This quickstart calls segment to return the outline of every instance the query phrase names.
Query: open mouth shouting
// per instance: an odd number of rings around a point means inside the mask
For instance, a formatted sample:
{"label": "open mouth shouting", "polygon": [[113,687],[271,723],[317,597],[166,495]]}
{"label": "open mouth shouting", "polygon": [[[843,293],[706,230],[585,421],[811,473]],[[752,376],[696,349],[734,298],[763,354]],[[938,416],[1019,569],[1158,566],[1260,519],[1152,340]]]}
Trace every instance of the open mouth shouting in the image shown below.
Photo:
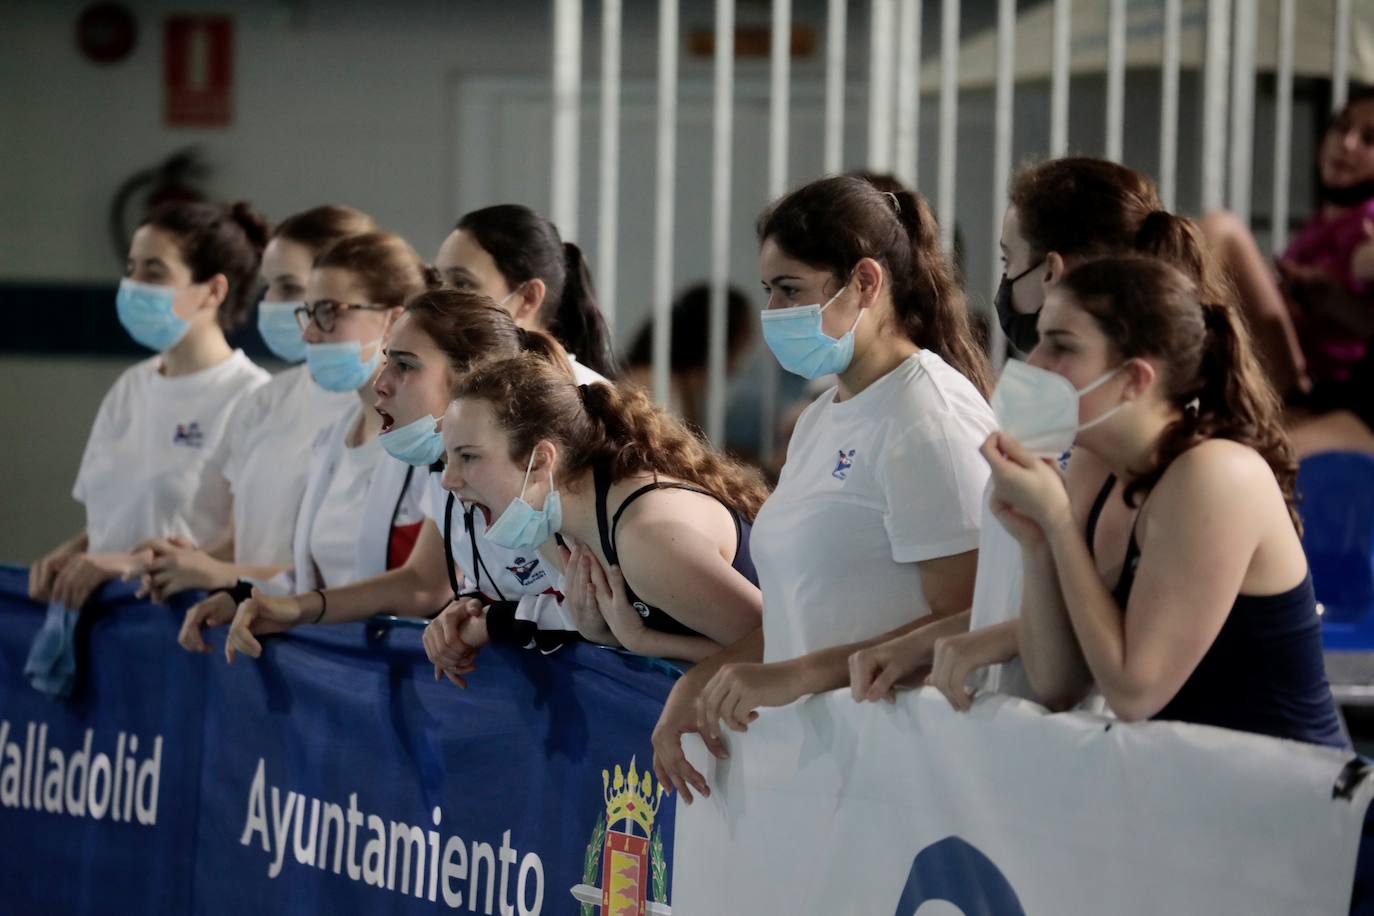
{"label": "open mouth shouting", "polygon": [[382,423],[381,432],[385,433],[391,429],[395,424],[394,418],[388,413],[379,407],[377,411],[382,419]]}

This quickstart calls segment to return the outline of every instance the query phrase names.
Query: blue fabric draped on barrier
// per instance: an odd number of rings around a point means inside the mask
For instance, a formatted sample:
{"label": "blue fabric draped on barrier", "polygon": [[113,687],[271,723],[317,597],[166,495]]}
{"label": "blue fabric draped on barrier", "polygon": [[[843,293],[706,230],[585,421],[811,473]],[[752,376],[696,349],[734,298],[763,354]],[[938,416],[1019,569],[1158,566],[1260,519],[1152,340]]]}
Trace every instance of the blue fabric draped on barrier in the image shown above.
{"label": "blue fabric draped on barrier", "polygon": [[69,701],[50,701],[27,685],[22,665],[45,610],[26,598],[26,571],[0,568],[0,849],[0,909],[49,912],[342,913],[415,913],[449,909],[491,914],[581,913],[666,912],[675,806],[651,781],[649,736],[673,678],[642,660],[581,645],[548,656],[491,646],[483,650],[467,691],[434,679],[416,628],[366,624],[300,628],[288,638],[266,640],[263,658],[223,664],[220,632],[211,657],[186,654],[174,642],[182,611],[133,599],[131,586],[107,585],[98,608],[83,615],[78,688]]}

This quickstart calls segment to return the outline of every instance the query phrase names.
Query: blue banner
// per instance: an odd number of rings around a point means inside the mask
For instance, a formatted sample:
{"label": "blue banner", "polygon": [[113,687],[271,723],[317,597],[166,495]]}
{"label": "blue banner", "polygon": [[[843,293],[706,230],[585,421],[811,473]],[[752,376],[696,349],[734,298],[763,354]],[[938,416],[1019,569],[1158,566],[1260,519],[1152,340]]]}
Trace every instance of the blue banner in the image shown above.
{"label": "blue banner", "polygon": [[26,598],[26,573],[6,568],[0,571],[0,845],[0,909],[91,913],[182,912],[240,914],[253,907],[275,913],[424,913],[447,910],[489,914],[666,913],[674,806],[651,778],[649,736],[673,677],[643,660],[587,646],[568,647],[550,656],[490,645],[481,652],[467,691],[433,677],[416,627],[373,623],[302,628],[288,637],[266,640],[263,658],[224,663],[219,639],[211,656],[188,655],[174,644],[182,611],[134,600],[128,586],[108,585],[96,610],[83,613],[79,686],[70,701],[49,701],[24,682],[23,662],[44,610]]}

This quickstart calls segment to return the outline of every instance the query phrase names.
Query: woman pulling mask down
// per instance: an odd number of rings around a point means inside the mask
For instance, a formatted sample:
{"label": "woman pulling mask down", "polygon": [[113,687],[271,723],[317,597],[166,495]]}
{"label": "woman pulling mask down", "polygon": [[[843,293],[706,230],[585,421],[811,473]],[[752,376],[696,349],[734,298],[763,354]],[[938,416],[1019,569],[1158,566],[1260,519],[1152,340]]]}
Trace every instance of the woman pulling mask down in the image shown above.
{"label": "woman pulling mask down", "polygon": [[[306,302],[296,310],[307,345],[307,365],[313,381],[328,392],[354,392],[358,403],[316,438],[305,489],[295,519],[292,543],[292,568],[261,584],[261,594],[288,594],[351,582],[404,564],[421,530],[425,474],[386,455],[378,438],[384,421],[376,409],[373,382],[380,370],[385,336],[405,301],[435,281],[412,248],[400,238],[380,231],[346,238],[316,259],[306,284]],[[181,636],[184,643],[203,620],[220,623],[256,590],[243,581],[232,589],[215,595],[188,611]]]}
{"label": "woman pulling mask down", "polygon": [[[641,389],[601,383],[581,386],[549,361],[528,354],[481,364],[459,379],[442,427],[447,457],[444,485],[466,503],[501,509],[483,513],[483,536],[490,542],[533,558],[536,550],[563,568],[567,611],[583,638],[644,654],[699,662],[758,626],[759,598],[749,552],[750,522],[767,492],[756,472],[707,448],[681,422],[653,404]],[[478,649],[494,635],[496,623],[489,613],[462,621],[462,645]]]}
{"label": "woman pulling mask down", "polygon": [[276,227],[261,259],[260,278],[264,294],[257,307],[257,327],[266,345],[280,360],[301,365],[283,370],[237,403],[218,446],[206,462],[197,499],[232,502],[232,530],[224,542],[201,549],[178,536],[160,537],[143,543],[152,555],[143,572],[144,591],[159,602],[186,589],[231,589],[241,579],[266,579],[290,567],[292,531],[305,486],[313,440],[357,401],[352,392],[329,392],[312,380],[305,363],[307,346],[295,312],[302,304],[312,262],[341,239],[375,230],[371,217],[345,206],[322,206],[290,216]]}
{"label": "woman pulling mask down", "polygon": [[[463,517],[444,514],[449,505],[435,468],[444,455],[438,425],[456,375],[479,357],[533,352],[569,373],[561,348],[546,334],[518,329],[508,314],[483,297],[451,290],[430,290],[411,299],[387,336],[386,361],[375,382],[376,409],[382,418],[381,444],[391,458],[427,473],[425,519],[413,550],[403,565],[358,581],[286,597],[259,597],[240,606],[230,636],[230,647],[254,656],[261,650],[254,634],[280,631],[303,622],[342,623],[384,612],[426,618],[451,601],[449,610],[426,638],[427,650],[435,636],[454,636],[464,617],[485,612],[504,620],[558,618],[555,570],[526,566],[523,557],[489,543]],[[231,606],[214,615],[202,614],[183,629],[182,643],[187,649],[204,650],[200,628],[224,622],[233,611]],[[435,644],[436,667],[462,683],[459,666],[441,664],[449,654],[459,658],[472,652],[452,639]],[[465,577],[470,562],[476,573]]]}
{"label": "woman pulling mask down", "polygon": [[682,734],[698,730],[714,755],[725,756],[720,723],[743,732],[759,707],[785,705],[805,695],[843,687],[848,681],[847,657],[856,649],[910,628],[941,624],[969,608],[977,556],[979,503],[987,472],[976,451],[995,425],[984,395],[989,379],[985,358],[972,337],[965,302],[940,247],[938,228],[922,199],[909,192],[883,192],[861,178],[835,177],[814,182],[777,201],[759,220],[761,278],[770,298],[762,319],[765,340],[784,368],[811,380],[834,372],[839,380],[807,409],[796,424],[777,488],[758,514],[755,554],[763,600],[763,627],[678,680],[654,732],[655,767],[661,782],[673,784],[690,803],[692,789],[708,795],[705,780],[683,755]]}
{"label": "woman pulling mask down", "polygon": [[73,495],[86,506],[87,525],[81,533],[32,565],[28,590],[33,598],[79,609],[103,582],[138,572],[147,555],[135,556],[135,547],[149,538],[174,535],[193,543],[220,543],[229,529],[230,507],[226,498],[196,495],[206,458],[216,450],[235,404],[269,376],[226,342],[225,331],[239,325],[250,307],[252,286],[268,231],[265,222],[244,203],[231,207],[189,202],[158,208],[135,232],[115,303],[121,324],[135,341],[158,354],[124,371],[102,401],[83,456]]}

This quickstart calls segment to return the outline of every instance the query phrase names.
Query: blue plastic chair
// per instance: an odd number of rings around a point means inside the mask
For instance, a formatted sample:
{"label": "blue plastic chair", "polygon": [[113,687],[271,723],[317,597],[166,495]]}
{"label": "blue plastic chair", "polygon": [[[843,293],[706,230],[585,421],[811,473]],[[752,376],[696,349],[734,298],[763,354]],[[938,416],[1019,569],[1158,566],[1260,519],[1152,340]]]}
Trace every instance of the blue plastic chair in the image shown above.
{"label": "blue plastic chair", "polygon": [[1349,451],[1317,454],[1301,461],[1298,474],[1299,509],[1304,525],[1303,543],[1313,578],[1316,597],[1323,610],[1323,642],[1328,651],[1374,651],[1374,456]]}

